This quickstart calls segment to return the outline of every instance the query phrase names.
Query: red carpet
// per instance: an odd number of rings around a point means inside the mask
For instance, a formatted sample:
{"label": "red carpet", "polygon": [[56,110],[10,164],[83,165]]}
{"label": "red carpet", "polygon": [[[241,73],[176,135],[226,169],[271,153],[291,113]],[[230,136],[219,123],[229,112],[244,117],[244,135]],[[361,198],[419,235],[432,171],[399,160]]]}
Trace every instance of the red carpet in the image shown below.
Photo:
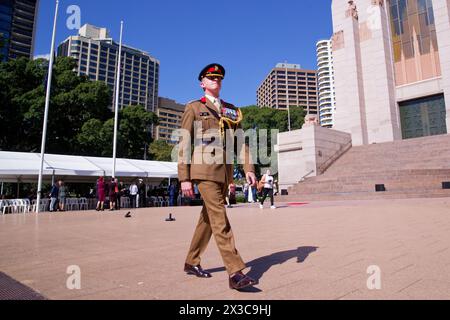
{"label": "red carpet", "polygon": [[291,202],[286,204],[289,206],[301,206],[309,204],[310,203],[296,202]]}

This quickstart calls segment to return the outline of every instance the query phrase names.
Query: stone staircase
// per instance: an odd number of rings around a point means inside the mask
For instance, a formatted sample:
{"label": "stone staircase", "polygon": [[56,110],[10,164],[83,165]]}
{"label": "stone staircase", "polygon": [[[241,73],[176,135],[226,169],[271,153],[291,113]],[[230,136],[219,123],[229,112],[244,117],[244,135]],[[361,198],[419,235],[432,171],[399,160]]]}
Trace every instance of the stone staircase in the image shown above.
{"label": "stone staircase", "polygon": [[[323,175],[307,179],[288,189],[289,196],[280,196],[277,200],[281,202],[303,200],[395,199],[402,198],[450,197],[450,190],[442,190],[442,182],[450,181],[450,135],[441,135],[393,142],[354,147],[335,162]],[[374,187],[378,184],[385,184],[386,192],[376,192]]]}

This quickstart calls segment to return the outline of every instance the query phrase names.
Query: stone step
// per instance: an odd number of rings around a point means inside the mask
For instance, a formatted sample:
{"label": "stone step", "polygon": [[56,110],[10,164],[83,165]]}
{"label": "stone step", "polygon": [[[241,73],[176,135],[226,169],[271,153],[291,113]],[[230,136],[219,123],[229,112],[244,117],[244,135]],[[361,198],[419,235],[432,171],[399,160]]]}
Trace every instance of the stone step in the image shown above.
{"label": "stone step", "polygon": [[[337,199],[362,199],[428,197],[450,196],[450,191],[442,189],[442,182],[450,181],[450,135],[443,135],[392,142],[354,147],[336,161],[323,175],[316,177],[311,177],[287,190],[293,199],[299,198],[328,200]],[[384,184],[388,191],[380,193],[375,192],[375,184]]]}
{"label": "stone step", "polygon": [[312,194],[296,194],[285,196],[279,196],[275,198],[276,203],[281,203],[305,201],[322,201],[345,200],[359,200],[392,199],[426,198],[450,198],[450,190],[437,189],[433,190],[415,190],[405,191],[367,192],[362,191],[360,192],[338,192],[325,193],[327,192]]}

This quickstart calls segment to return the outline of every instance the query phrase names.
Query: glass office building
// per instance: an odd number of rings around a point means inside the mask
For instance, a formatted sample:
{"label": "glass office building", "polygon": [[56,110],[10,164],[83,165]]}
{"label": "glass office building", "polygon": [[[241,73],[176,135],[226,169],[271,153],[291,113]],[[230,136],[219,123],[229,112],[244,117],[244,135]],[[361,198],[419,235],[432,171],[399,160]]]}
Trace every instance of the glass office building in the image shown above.
{"label": "glass office building", "polygon": [[37,13],[39,2],[38,0],[0,0],[0,40],[2,43],[0,46],[0,55],[3,60],[14,59],[20,57],[33,58]]}
{"label": "glass office building", "polygon": [[[58,46],[58,56],[69,56],[73,58],[77,61],[77,71],[79,75],[85,75],[94,81],[101,81],[106,83],[115,95],[115,90],[117,71],[117,64],[119,45],[109,37],[108,32],[105,28],[99,28],[89,25],[84,25],[80,30],[78,36],[71,36]],[[155,112],[157,108],[158,104],[159,61],[144,51],[122,45],[121,75],[119,105],[122,107],[130,105],[141,105],[145,107],[147,111]]]}

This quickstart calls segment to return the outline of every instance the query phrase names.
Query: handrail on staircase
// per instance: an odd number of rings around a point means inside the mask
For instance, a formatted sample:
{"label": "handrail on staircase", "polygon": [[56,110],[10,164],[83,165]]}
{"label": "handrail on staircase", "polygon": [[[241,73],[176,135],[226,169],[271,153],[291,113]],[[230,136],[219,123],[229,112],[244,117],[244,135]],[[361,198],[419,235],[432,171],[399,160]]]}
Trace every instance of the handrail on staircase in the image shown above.
{"label": "handrail on staircase", "polygon": [[342,146],[341,147],[336,153],[327,160],[320,166],[318,167],[318,171],[319,175],[321,175],[333,164],[341,157],[346,153],[352,148],[352,141],[349,141],[348,143]]}
{"label": "handrail on staircase", "polygon": [[311,174],[315,172],[315,170],[311,170],[310,172],[305,175],[300,179],[299,183],[304,181],[306,177],[307,177]]}

